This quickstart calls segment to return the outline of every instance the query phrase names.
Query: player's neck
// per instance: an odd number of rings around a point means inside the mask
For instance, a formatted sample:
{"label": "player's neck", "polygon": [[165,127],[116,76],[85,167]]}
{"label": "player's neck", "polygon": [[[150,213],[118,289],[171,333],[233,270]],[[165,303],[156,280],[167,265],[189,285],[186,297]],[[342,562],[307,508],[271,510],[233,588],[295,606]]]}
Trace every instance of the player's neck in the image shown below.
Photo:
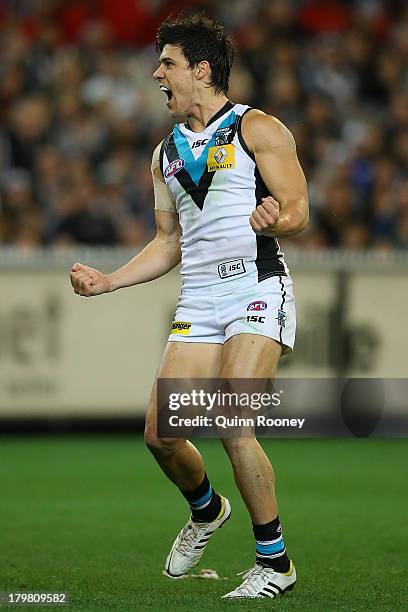
{"label": "player's neck", "polygon": [[200,132],[204,130],[212,117],[228,102],[228,98],[223,94],[221,95],[214,95],[204,100],[195,103],[187,113],[186,115],[187,121],[192,130],[196,132]]}

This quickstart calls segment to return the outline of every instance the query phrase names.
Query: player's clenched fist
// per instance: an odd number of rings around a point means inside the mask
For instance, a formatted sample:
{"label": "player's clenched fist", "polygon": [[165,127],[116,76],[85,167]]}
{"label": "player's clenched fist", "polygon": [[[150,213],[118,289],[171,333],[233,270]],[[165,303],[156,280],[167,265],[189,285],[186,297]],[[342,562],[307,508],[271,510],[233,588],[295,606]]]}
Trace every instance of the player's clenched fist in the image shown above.
{"label": "player's clenched fist", "polygon": [[98,295],[103,293],[109,291],[109,281],[106,275],[103,274],[97,270],[76,262],[72,267],[70,273],[71,283],[75,293],[87,297]]}
{"label": "player's clenched fist", "polygon": [[262,199],[262,203],[256,207],[249,219],[250,224],[255,233],[263,233],[273,229],[278,221],[280,208],[279,203],[271,196]]}

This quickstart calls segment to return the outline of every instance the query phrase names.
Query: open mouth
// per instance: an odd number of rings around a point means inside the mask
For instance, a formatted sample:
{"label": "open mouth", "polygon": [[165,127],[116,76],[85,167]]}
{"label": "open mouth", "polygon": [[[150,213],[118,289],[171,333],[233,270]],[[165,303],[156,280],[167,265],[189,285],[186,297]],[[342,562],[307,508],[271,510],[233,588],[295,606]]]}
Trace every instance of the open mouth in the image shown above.
{"label": "open mouth", "polygon": [[163,85],[161,85],[160,88],[160,90],[166,94],[167,98],[167,102],[169,102],[171,99],[173,95],[172,91],[168,88]]}

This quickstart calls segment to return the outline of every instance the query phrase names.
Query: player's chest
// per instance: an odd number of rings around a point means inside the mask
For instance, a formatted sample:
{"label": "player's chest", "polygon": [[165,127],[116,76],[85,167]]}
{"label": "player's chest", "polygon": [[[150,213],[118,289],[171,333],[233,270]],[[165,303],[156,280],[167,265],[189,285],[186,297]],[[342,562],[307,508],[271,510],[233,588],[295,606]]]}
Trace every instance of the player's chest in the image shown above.
{"label": "player's chest", "polygon": [[[164,171],[165,180],[173,196],[177,202],[185,198],[191,198],[201,210],[207,197],[212,192],[223,192],[223,198],[228,200],[228,193],[236,188],[247,188],[253,179],[253,162],[235,142],[218,145],[210,141],[206,144],[190,148],[188,153],[182,148],[175,153],[173,159],[168,159]],[[194,148],[201,149],[198,153],[194,155]]]}
{"label": "player's chest", "polygon": [[235,144],[229,143],[222,145],[216,145],[212,139],[206,139],[202,140],[194,141],[191,144],[186,142],[181,143],[177,146],[177,150],[172,153],[167,160],[167,164],[164,170],[164,176],[167,182],[172,183],[172,179],[177,177],[178,173],[188,174],[193,181],[197,183],[206,173],[214,173],[220,171],[230,171],[236,169],[238,160],[237,157]]}

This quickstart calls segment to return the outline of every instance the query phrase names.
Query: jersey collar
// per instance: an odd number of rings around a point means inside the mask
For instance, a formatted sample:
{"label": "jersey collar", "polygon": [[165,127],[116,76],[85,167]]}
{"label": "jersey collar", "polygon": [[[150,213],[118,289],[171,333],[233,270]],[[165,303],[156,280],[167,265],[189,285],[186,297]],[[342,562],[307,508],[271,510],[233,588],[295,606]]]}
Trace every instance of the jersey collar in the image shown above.
{"label": "jersey collar", "polygon": [[[223,115],[234,107],[234,104],[230,101],[228,100],[222,108],[210,118],[206,125],[205,129],[210,125],[220,118]],[[187,121],[184,125],[184,127],[194,132],[194,131],[191,127]]]}

